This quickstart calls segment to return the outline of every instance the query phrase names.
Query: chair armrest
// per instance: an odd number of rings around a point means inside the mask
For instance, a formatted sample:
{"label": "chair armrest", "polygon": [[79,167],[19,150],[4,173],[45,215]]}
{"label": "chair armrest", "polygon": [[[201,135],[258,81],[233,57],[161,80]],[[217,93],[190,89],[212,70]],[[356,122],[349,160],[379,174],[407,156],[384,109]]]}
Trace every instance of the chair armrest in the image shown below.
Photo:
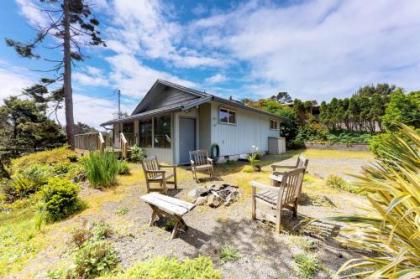
{"label": "chair armrest", "polygon": [[253,181],[251,181],[251,187],[260,189],[265,190],[275,191],[278,192],[280,191],[279,187],[270,186],[263,184],[259,182]]}
{"label": "chair armrest", "polygon": [[195,161],[194,160],[190,160],[191,166],[194,166],[195,165]]}
{"label": "chair armrest", "polygon": [[207,157],[207,159],[212,165],[214,161],[212,158]]}

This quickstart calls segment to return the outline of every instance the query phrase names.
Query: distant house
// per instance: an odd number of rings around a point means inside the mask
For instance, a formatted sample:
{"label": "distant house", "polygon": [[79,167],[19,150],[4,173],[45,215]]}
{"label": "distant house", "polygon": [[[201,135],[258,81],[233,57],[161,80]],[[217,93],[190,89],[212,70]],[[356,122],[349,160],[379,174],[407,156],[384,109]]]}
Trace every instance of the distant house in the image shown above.
{"label": "distant house", "polygon": [[131,145],[136,143],[146,151],[147,155],[156,155],[162,161],[175,164],[184,164],[189,162],[189,150],[204,149],[210,150],[211,145],[218,144],[220,152],[220,158],[236,159],[242,154],[253,152],[253,146],[257,146],[262,153],[268,151],[268,137],[279,137],[279,128],[281,120],[277,115],[246,106],[239,102],[222,98],[200,91],[162,80],[157,80],[134,110],[130,116],[105,122],[102,126],[111,126],[114,134],[114,146],[119,147],[119,135],[122,131]]}

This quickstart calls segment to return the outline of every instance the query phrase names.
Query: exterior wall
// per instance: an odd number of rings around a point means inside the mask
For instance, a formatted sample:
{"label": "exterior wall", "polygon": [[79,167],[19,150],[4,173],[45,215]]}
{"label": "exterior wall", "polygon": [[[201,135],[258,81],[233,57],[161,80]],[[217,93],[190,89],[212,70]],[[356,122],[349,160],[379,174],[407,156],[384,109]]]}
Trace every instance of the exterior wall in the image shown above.
{"label": "exterior wall", "polygon": [[[211,143],[217,143],[220,148],[220,156],[233,156],[252,152],[253,150],[252,145],[257,146],[261,152],[268,152],[268,137],[279,137],[279,130],[270,130],[270,117],[262,114],[224,105],[216,102],[211,102]],[[219,123],[218,112],[220,107],[230,108],[232,110],[236,112],[236,124],[234,125]]]}
{"label": "exterior wall", "polygon": [[199,119],[199,114],[197,109],[192,109],[191,111],[187,112],[178,112],[174,113],[174,119],[173,124],[174,122],[173,129],[174,127],[173,146],[173,159],[174,157],[173,163],[175,164],[179,164],[180,160],[179,151],[180,150],[179,145],[180,140],[179,133],[179,119],[182,117],[192,118],[196,119],[196,145],[200,147],[199,134],[199,124],[198,117]]}
{"label": "exterior wall", "polygon": [[212,143],[211,140],[211,104],[207,103],[200,106],[199,109],[199,149],[209,149]]}

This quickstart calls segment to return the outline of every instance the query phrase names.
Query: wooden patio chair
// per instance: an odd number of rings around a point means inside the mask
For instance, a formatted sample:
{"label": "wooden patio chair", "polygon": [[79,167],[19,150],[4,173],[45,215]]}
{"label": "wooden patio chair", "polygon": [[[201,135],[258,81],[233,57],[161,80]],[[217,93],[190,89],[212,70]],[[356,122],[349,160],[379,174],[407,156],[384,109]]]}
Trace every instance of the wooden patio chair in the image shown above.
{"label": "wooden patio chair", "polygon": [[[146,181],[147,193],[154,191],[159,191],[167,194],[167,184],[174,184],[174,189],[177,189],[177,185],[176,166],[170,165],[164,165],[160,164],[155,156],[145,159],[141,162],[143,169]],[[172,168],[173,172],[169,175],[166,170],[161,170],[164,168]],[[152,188],[152,183],[159,183],[159,188]],[[168,180],[173,178],[173,181]]]}
{"label": "wooden patio chair", "polygon": [[214,176],[214,172],[213,161],[208,155],[208,151],[206,150],[197,150],[193,151],[189,151],[191,166],[192,174],[197,183],[199,180],[197,176],[197,172],[208,172],[209,176],[212,177]]}
{"label": "wooden patio chair", "polygon": [[[304,173],[305,173],[305,168],[297,168],[283,174],[281,182],[279,186],[280,187],[270,186],[254,181],[251,182],[252,190],[252,219],[257,220],[257,212],[261,213],[266,219],[275,223],[276,225],[276,230],[279,234],[281,231],[281,213],[283,208],[288,209],[293,211],[293,216],[297,217],[298,200],[301,192]],[[273,214],[268,214],[257,209],[257,203],[268,206]]]}

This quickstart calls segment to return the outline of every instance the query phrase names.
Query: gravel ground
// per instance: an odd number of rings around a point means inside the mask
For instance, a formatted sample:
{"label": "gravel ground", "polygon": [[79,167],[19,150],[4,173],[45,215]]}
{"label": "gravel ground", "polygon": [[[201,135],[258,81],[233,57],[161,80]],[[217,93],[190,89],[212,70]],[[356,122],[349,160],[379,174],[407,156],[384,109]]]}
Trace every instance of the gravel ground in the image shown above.
{"label": "gravel ground", "polygon": [[[105,220],[114,228],[115,232],[111,240],[121,259],[121,265],[125,268],[137,262],[159,256],[194,257],[200,255],[211,256],[217,268],[221,269],[225,278],[299,278],[292,255],[305,251],[294,242],[292,235],[299,234],[299,222],[308,218],[320,218],[357,212],[354,206],[365,203],[364,197],[342,192],[330,194],[328,198],[334,206],[317,206],[310,203],[299,207],[299,215],[296,220],[286,211],[283,220],[285,232],[279,235],[275,233],[272,226],[265,223],[251,221],[251,212],[250,197],[243,197],[237,202],[228,207],[221,206],[215,209],[204,206],[197,207],[184,218],[190,229],[175,239],[170,239],[171,232],[164,229],[165,221],[160,221],[157,226],[149,227],[148,223],[152,210],[138,198],[145,193],[145,186],[142,181],[135,185],[120,187],[121,198],[103,202],[99,209],[79,215],[58,224],[53,230],[55,239],[67,245],[52,245],[32,259],[24,270],[14,278],[29,277],[45,277],[46,271],[71,263],[69,240],[71,229],[84,223]],[[317,274],[315,278],[330,278],[329,270],[336,270],[350,255],[348,250],[340,248],[333,239],[320,239],[308,237],[316,243],[315,254],[323,266]],[[360,159],[310,159],[309,172],[324,178],[330,174],[341,174],[350,169],[356,172],[369,161]],[[241,257],[236,262],[221,263],[219,256],[220,249],[225,246],[235,247]],[[191,178],[180,183],[178,191],[173,191],[169,194],[187,200],[187,193],[198,185]],[[99,190],[84,189],[81,195],[88,196],[103,195]],[[128,208],[127,214],[120,216],[115,213],[122,208]],[[285,164],[295,163],[296,157],[281,162]],[[201,182],[200,187],[206,184]]]}

